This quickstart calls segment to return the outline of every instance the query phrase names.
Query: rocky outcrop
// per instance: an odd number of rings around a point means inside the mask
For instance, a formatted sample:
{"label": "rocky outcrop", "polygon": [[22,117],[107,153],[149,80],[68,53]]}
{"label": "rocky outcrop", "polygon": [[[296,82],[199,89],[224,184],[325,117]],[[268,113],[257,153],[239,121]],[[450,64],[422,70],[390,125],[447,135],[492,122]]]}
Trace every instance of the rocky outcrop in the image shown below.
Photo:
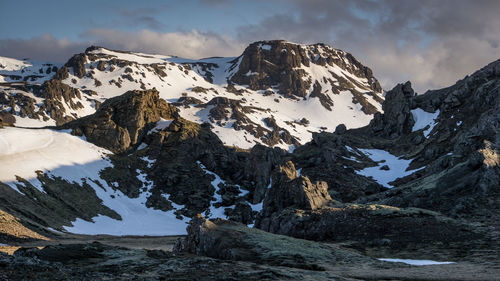
{"label": "rocky outcrop", "polygon": [[13,126],[16,121],[14,116],[12,114],[2,111],[0,111],[0,128],[4,127],[5,126]]}
{"label": "rocky outcrop", "polygon": [[286,144],[291,145],[299,146],[300,144],[298,140],[293,136],[291,135],[289,131],[279,126],[273,116],[266,118],[262,121],[273,130],[269,132],[262,138],[264,143],[270,146],[273,146],[282,142]]}
{"label": "rocky outcrop", "polygon": [[365,158],[360,158],[358,154],[347,148],[367,146],[369,139],[364,134],[359,136],[353,134],[354,130],[345,130],[343,125],[339,125],[334,133],[323,132],[321,133],[313,133],[313,141],[297,148],[291,156],[292,161],[301,169],[303,175],[307,175],[312,181],[323,181],[327,183],[328,187],[328,191],[332,198],[341,202],[353,202],[360,199],[386,190],[387,189],[372,179],[360,175],[355,172],[369,166],[373,166],[373,162],[369,159]]}
{"label": "rocky outcrop", "polygon": [[[311,179],[327,181],[331,196],[343,202],[374,203],[394,206],[402,208],[415,207],[436,211],[451,217],[486,223],[498,229],[497,219],[500,215],[497,211],[500,205],[498,193],[500,174],[498,163],[500,101],[498,93],[500,79],[499,60],[458,82],[453,86],[439,90],[429,91],[422,95],[415,95],[409,83],[399,85],[387,93],[383,114],[376,114],[370,125],[362,128],[347,130],[339,128],[338,132],[313,134],[313,141],[295,150],[292,159]],[[358,175],[357,171],[373,166],[368,158],[359,156],[354,148],[380,149],[388,152],[397,157],[412,160],[407,170],[416,170],[409,175],[395,180],[392,189],[387,190],[371,180]],[[415,122],[412,110],[436,114],[423,129],[412,131]]]}
{"label": "rocky outcrop", "polygon": [[[234,63],[238,68],[237,72],[230,78],[231,82],[242,85],[248,85],[251,90],[264,90],[278,86],[280,95],[291,98],[305,98],[308,94],[311,83],[306,72],[302,67],[308,67],[312,64],[320,66],[336,66],[356,76],[367,80],[369,85],[367,90],[379,93],[382,89],[369,68],[364,66],[350,54],[330,47],[321,43],[304,46],[280,40],[262,41],[251,43]],[[331,83],[332,91],[336,93],[343,90],[354,89],[352,85],[360,83],[352,79],[348,79],[332,74],[342,83]],[[331,100],[320,92],[321,87],[317,84],[311,96],[320,98],[321,103],[330,111],[332,105]]]}
{"label": "rocky outcrop", "polygon": [[413,108],[420,108],[429,112],[440,112],[431,132],[425,137],[419,131],[403,134],[400,140],[391,143],[390,147],[413,157],[413,167],[425,167],[420,174],[413,175],[395,182],[398,188],[366,198],[374,202],[402,207],[419,207],[441,212],[455,218],[465,218],[478,222],[485,222],[499,230],[497,219],[500,215],[499,210],[500,203],[498,187],[500,182],[499,152],[500,142],[500,97],[499,93],[500,77],[500,61],[496,61],[471,75],[459,81],[453,86],[439,90],[429,91],[423,95],[416,96],[411,103]]}
{"label": "rocky outcrop", "polygon": [[483,247],[489,244],[485,240],[485,233],[479,231],[472,225],[462,223],[446,217],[440,214],[422,209],[410,208],[399,208],[382,205],[371,205],[349,204],[336,207],[324,207],[314,210],[304,210],[293,208],[286,209],[270,219],[267,230],[273,233],[286,235],[298,238],[319,241],[328,241],[332,242],[351,241],[363,247],[384,246],[399,250],[407,249],[407,247],[441,245],[445,248],[459,245],[474,244],[474,247]]}
{"label": "rocky outcrop", "polygon": [[406,82],[405,84],[399,84],[390,91],[387,92],[383,106],[384,113],[375,113],[374,118],[370,124],[371,129],[376,133],[392,139],[399,137],[403,134],[407,134],[411,132],[412,127],[415,122],[410,111],[412,108],[412,99],[415,95],[410,82]]}
{"label": "rocky outcrop", "polygon": [[74,75],[79,78],[83,78],[86,74],[85,62],[86,63],[87,62],[87,58],[85,54],[77,54],[68,60],[68,62],[64,65],[68,68],[72,68],[73,72]]}
{"label": "rocky outcrop", "polygon": [[[82,94],[78,89],[71,87],[57,79],[52,79],[44,82],[42,85],[11,85],[10,88],[18,91],[14,94],[7,95],[0,91],[0,104],[8,108],[8,112],[23,118],[38,119],[36,120],[47,121],[52,118],[58,126],[75,119],[78,116],[74,113],[83,108],[82,102]],[[26,92],[32,92],[31,96],[24,94]],[[43,99],[41,102],[35,98]]]}
{"label": "rocky outcrop", "polygon": [[74,119],[76,116],[72,116],[66,111],[65,104],[71,109],[76,110],[83,108],[83,106],[80,101],[82,97],[80,91],[67,85],[56,79],[51,79],[43,84],[40,90],[40,94],[44,99],[43,105],[40,107],[40,111],[45,112],[49,116],[56,121],[56,125],[61,125]]}
{"label": "rocky outcrop", "polygon": [[[263,202],[263,208],[257,218],[255,226],[260,229],[274,233],[305,239],[334,242],[351,241],[360,247],[367,247],[388,246],[393,249],[401,250],[410,247],[427,246],[432,245],[440,247],[459,247],[465,245],[476,248],[488,247],[492,243],[492,239],[486,237],[485,227],[481,230],[470,224],[454,220],[439,213],[417,208],[401,208],[384,205],[360,204],[343,204],[332,199],[328,193],[328,186],[323,181],[312,184],[307,177],[299,176],[292,162],[287,162],[273,173],[272,186]],[[470,242],[475,239],[474,243]]]}
{"label": "rocky outcrop", "polygon": [[177,109],[159,97],[159,92],[154,89],[145,91],[130,91],[120,96],[106,100],[99,108],[95,114],[80,119],[64,126],[64,128],[72,128],[75,135],[84,135],[88,141],[117,153],[126,151],[132,147],[139,145],[150,129],[152,129],[161,118],[168,119],[174,119],[177,115]]}
{"label": "rocky outcrop", "polygon": [[251,150],[249,154],[243,170],[247,179],[252,180],[255,184],[253,199],[253,203],[261,202],[264,198],[269,185],[271,184],[271,173],[274,167],[280,163],[286,154],[286,152],[278,148],[271,148],[261,145],[255,145]]}
{"label": "rocky outcrop", "polygon": [[324,182],[317,182],[313,184],[307,176],[299,175],[292,162],[288,161],[273,174],[273,184],[269,192],[269,197],[264,201],[264,207],[271,208],[276,211],[280,211],[288,207],[294,207],[302,209],[314,210],[321,207],[332,200],[327,191],[329,186]]}
{"label": "rocky outcrop", "polygon": [[[298,68],[302,65],[309,66],[309,60],[305,51],[298,45],[294,44],[290,44],[284,41],[265,41],[263,42],[256,42],[248,46],[242,54],[237,73],[231,79],[231,81],[238,84],[247,84],[251,90],[266,89],[280,83],[280,94],[288,97],[292,96],[301,97],[306,97],[306,91],[310,85],[302,78],[306,75],[304,70],[292,70]],[[262,49],[263,44],[270,47],[270,49]]]}
{"label": "rocky outcrop", "polygon": [[240,261],[247,261],[265,264],[278,265],[295,268],[303,268],[311,270],[324,270],[323,264],[334,262],[338,264],[346,264],[352,262],[368,261],[371,259],[332,246],[268,233],[257,229],[250,229],[244,225],[233,222],[221,220],[210,221],[198,216],[192,219],[187,229],[188,235],[184,238],[180,238],[174,247],[174,252],[181,253],[186,252],[220,259]]}
{"label": "rocky outcrop", "polygon": [[288,161],[282,166],[274,172],[272,179],[272,185],[263,202],[263,209],[256,222],[256,227],[268,231],[272,228],[271,223],[274,217],[279,215],[285,208],[291,208],[309,210],[315,210],[324,206],[333,200],[328,193],[328,185],[324,182],[317,182],[313,184],[308,177],[303,176],[299,176],[292,162]]}

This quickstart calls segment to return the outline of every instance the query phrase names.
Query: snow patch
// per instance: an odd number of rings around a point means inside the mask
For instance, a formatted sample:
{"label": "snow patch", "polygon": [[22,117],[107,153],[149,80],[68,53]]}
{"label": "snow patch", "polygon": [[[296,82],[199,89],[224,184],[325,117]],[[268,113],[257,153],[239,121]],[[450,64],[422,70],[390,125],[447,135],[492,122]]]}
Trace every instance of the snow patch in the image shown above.
{"label": "snow patch", "polygon": [[95,178],[95,173],[109,165],[109,161],[103,160],[105,156],[111,152],[86,142],[75,136],[62,132],[46,129],[28,129],[11,127],[2,129],[0,136],[0,163],[2,167],[0,170],[0,181],[14,187],[17,181],[16,176],[26,179],[42,192],[44,192],[40,182],[38,181],[36,171],[50,172],[53,176],[60,176],[71,182],[76,182],[82,184],[82,178],[86,177]]}
{"label": "snow patch", "polygon": [[[355,171],[357,174],[362,175],[367,177],[371,177],[380,184],[388,188],[393,187],[388,183],[397,179],[411,174],[426,167],[422,167],[416,170],[407,171],[408,167],[412,161],[412,159],[408,160],[396,157],[388,152],[383,150],[373,149],[358,149],[376,163],[377,161],[379,165],[372,167],[368,167],[362,170]],[[380,168],[386,164],[390,170],[384,170]]]}
{"label": "snow patch", "polygon": [[271,45],[265,44],[260,43],[259,46],[259,48],[263,50],[270,51],[272,47]]}
{"label": "snow patch", "polygon": [[433,129],[437,123],[436,120],[441,112],[438,109],[436,112],[432,113],[427,112],[420,108],[415,108],[417,109],[411,110],[415,123],[412,129],[412,132],[423,129],[429,126],[429,128],[428,128],[423,132],[425,137],[427,138],[430,133]]}
{"label": "snow patch", "polygon": [[441,262],[430,260],[422,260],[406,259],[402,259],[384,258],[379,258],[378,260],[389,262],[394,262],[403,263],[411,265],[419,266],[432,265],[440,265],[453,264],[456,262]]}
{"label": "snow patch", "polygon": [[161,119],[157,122],[155,127],[148,132],[151,133],[152,133],[156,132],[161,131],[169,127],[173,120],[168,120],[161,118],[159,118]]}

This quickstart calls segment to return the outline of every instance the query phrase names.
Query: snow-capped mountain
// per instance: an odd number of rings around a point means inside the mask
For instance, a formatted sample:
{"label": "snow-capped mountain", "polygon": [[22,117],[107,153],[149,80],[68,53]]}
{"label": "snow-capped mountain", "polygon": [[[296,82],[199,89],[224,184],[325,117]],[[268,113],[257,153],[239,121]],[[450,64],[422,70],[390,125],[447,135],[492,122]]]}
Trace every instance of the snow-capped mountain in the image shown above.
{"label": "snow-capped mountain", "polygon": [[495,219],[487,210],[494,210],[498,200],[488,201],[483,198],[498,198],[498,116],[499,62],[494,62],[450,87],[417,96],[409,83],[398,85],[382,97],[382,90],[370,71],[347,53],[322,45],[299,45],[281,41],[252,43],[239,58],[212,58],[196,61],[164,56],[114,51],[93,46],[62,65],[1,58],[0,108],[0,199],[2,210],[43,231],[65,231],[90,234],[143,235],[184,234],[187,220],[200,212],[207,218],[225,218],[246,224],[270,227],[293,224],[279,223],[279,208],[304,201],[301,194],[286,191],[291,186],[320,191],[320,195],[343,204],[373,202],[400,207],[412,206],[479,221]]}
{"label": "snow-capped mountain", "polygon": [[17,215],[30,213],[34,223],[76,233],[139,234],[182,234],[188,218],[199,212],[209,217],[231,218],[248,224],[252,223],[271,184],[270,169],[278,163],[284,151],[268,148],[276,146],[289,151],[311,140],[313,132],[330,131],[342,123],[351,128],[367,125],[375,112],[381,112],[382,90],[370,70],[349,54],[322,44],[300,45],[282,41],[264,41],[250,44],[240,57],[191,60],[168,56],[107,50],[101,47],[91,47],[62,64],[0,58],[0,125],[14,124],[15,128],[4,128],[0,134],[0,161],[4,167],[0,173],[0,188],[5,196],[5,209]]}
{"label": "snow-capped mountain", "polygon": [[248,149],[258,143],[288,149],[292,149],[311,140],[311,132],[332,131],[338,124],[344,124],[349,128],[361,127],[368,124],[375,112],[380,112],[383,99],[382,90],[369,68],[364,66],[350,54],[322,44],[301,45],[283,41],[263,41],[250,44],[240,57],[193,60],[161,55],[114,51],[99,47],[90,47],[85,52],[74,56],[64,65],[0,58],[0,72],[1,86],[0,109],[16,114],[16,126],[30,126],[60,125],[74,119],[94,113],[101,103],[110,98],[118,96],[130,90],[157,89],[162,98],[178,107],[183,118],[198,123],[210,123],[213,130],[225,145]]}

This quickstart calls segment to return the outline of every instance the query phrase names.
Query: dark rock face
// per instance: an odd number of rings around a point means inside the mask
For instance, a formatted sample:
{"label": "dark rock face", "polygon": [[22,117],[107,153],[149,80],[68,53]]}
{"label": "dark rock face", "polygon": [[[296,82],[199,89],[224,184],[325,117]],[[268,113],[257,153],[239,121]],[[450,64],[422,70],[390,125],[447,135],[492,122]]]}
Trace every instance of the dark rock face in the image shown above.
{"label": "dark rock face", "polygon": [[11,114],[6,112],[1,111],[3,112],[0,112],[0,128],[4,127],[5,126],[13,126],[16,120],[15,121],[15,117]]}
{"label": "dark rock face", "polygon": [[[237,84],[247,84],[251,90],[267,89],[272,86],[280,83],[280,94],[287,97],[291,96],[304,97],[306,94],[306,90],[310,85],[303,81],[302,77],[306,75],[304,70],[291,70],[302,65],[309,66],[309,60],[304,50],[298,45],[292,44],[288,44],[284,41],[270,41],[271,46],[271,50],[266,50],[261,48],[262,44],[266,44],[268,42],[255,42],[247,47],[242,56],[238,72],[230,79]],[[258,74],[249,76],[245,75],[250,72]],[[284,52],[280,51],[283,49],[287,50]]]}
{"label": "dark rock face", "polygon": [[[311,85],[311,81],[306,78],[306,72],[300,67],[304,66],[308,67],[311,64],[322,66],[328,65],[333,66],[334,64],[346,71],[351,73],[358,77],[366,78],[370,87],[367,91],[382,92],[381,87],[369,68],[364,66],[350,54],[339,50],[333,49],[321,43],[303,47],[303,46],[279,40],[273,41],[262,41],[253,43],[249,45],[235,63],[239,60],[239,70],[231,77],[231,81],[237,84],[248,85],[251,90],[266,90],[274,86],[279,86],[279,93],[285,97],[292,98],[305,98]],[[314,90],[310,97],[318,97],[325,108],[331,110],[332,102],[329,97],[322,94],[320,84],[314,85]],[[348,81],[341,77],[338,77],[340,82],[338,86],[331,83],[332,91],[338,93],[342,90],[354,88],[348,85],[357,84],[356,80]]]}
{"label": "dark rock face", "polygon": [[[121,219],[120,215],[102,204],[102,200],[98,197],[94,189],[87,183],[80,185],[76,183],[70,183],[60,178],[52,177],[39,173],[37,178],[40,182],[44,192],[41,192],[28,181],[19,177],[17,187],[22,193],[17,192],[6,184],[0,183],[0,200],[4,211],[19,219],[20,222],[31,227],[37,231],[43,230],[44,227],[51,227],[55,229],[62,229],[63,226],[68,226],[78,218],[89,221],[100,214],[119,220]],[[0,233],[5,233],[3,228]]]}
{"label": "dark rock face", "polygon": [[320,208],[333,200],[328,193],[328,185],[324,182],[311,183],[308,177],[299,176],[292,162],[288,161],[282,166],[274,172],[272,179],[272,185],[265,198],[263,204],[263,209],[256,222],[256,227],[269,231],[272,227],[270,224],[273,218],[281,213],[281,211],[287,208],[292,208],[310,210],[314,210]]}
{"label": "dark rock face", "polygon": [[[499,144],[500,105],[499,92],[500,74],[498,70],[500,61],[496,61],[450,87],[416,96],[408,83],[398,85],[387,94],[384,106],[385,114],[376,114],[370,125],[362,128],[330,133],[313,134],[313,141],[295,150],[291,159],[313,180],[327,181],[330,194],[333,198],[343,202],[374,203],[402,207],[416,207],[436,211],[448,216],[488,224],[498,229],[497,219],[500,215],[497,211],[499,204],[498,188],[500,179],[498,148]],[[408,170],[419,170],[407,176],[393,181],[393,189],[387,190],[371,180],[355,174],[356,172],[372,165],[368,159],[356,157],[355,148],[364,148],[385,150],[396,156],[412,160]],[[439,111],[432,130],[428,127],[412,132],[415,121],[410,111],[418,108],[430,113]],[[381,163],[381,171],[391,172]],[[423,131],[427,128],[430,130],[424,136]]]}
{"label": "dark rock face", "polygon": [[291,156],[293,162],[302,169],[302,174],[306,175],[313,181],[323,181],[327,183],[329,193],[332,198],[341,202],[352,202],[373,194],[381,192],[387,189],[373,180],[357,174],[355,171],[373,165],[373,162],[368,159],[361,159],[354,153],[346,148],[349,147],[361,147],[367,143],[366,135],[355,137],[350,133],[354,130],[343,131],[343,126],[339,125],[334,133],[313,133],[313,141],[297,148]]}
{"label": "dark rock face", "polygon": [[[479,222],[490,222],[491,226],[499,227],[496,220],[500,215],[496,206],[500,206],[499,195],[500,172],[498,147],[500,147],[500,97],[498,88],[500,84],[500,61],[496,61],[458,82],[450,87],[433,91],[412,98],[405,107],[419,108],[432,112],[441,110],[435,126],[426,138],[418,131],[402,135],[400,139],[386,144],[394,149],[405,153],[415,159],[412,167],[426,166],[422,172],[397,181],[396,185],[401,187],[367,198],[379,203],[403,207],[407,206],[424,208],[441,212],[449,216],[468,219]],[[411,114],[405,122],[410,122]]]}
{"label": "dark rock face", "polygon": [[79,78],[83,78],[86,74],[85,63],[87,62],[87,58],[85,54],[79,54],[75,55],[71,58],[68,61],[65,65],[68,68],[72,67],[74,75],[78,77]]}
{"label": "dark rock face", "polygon": [[106,100],[95,114],[82,118],[65,126],[68,128],[73,128],[73,133],[77,135],[85,135],[88,141],[117,153],[123,152],[140,143],[148,131],[153,128],[160,118],[169,119],[174,119],[177,115],[177,109],[159,97],[158,91],[154,90],[146,91],[131,91],[126,93],[121,96]]}
{"label": "dark rock face", "polygon": [[314,210],[304,210],[289,208],[284,210],[277,216],[273,216],[270,221],[268,231],[303,239],[337,242],[344,241],[354,241],[363,247],[374,246],[385,241],[391,248],[402,249],[416,245],[444,245],[445,249],[451,245],[470,244],[481,245],[486,233],[477,231],[473,226],[453,220],[436,213],[421,209],[403,209],[380,205],[358,205],[354,204],[341,207],[325,207]]}
{"label": "dark rock face", "polygon": [[205,211],[209,206],[215,191],[211,183],[213,176],[209,175],[201,168],[200,164],[205,165],[206,169],[219,175],[231,183],[231,180],[240,175],[239,169],[241,163],[232,150],[226,148],[214,133],[210,131],[209,127],[200,125],[181,118],[176,118],[167,129],[151,135],[146,141],[148,149],[141,153],[147,153],[149,159],[156,159],[155,163],[148,172],[149,177],[154,181],[156,188],[152,191],[152,195],[148,200],[147,204],[154,206],[161,206],[160,201],[156,202],[155,198],[161,199],[161,193],[170,194],[170,200],[185,207],[182,212],[183,215],[190,217]]}
{"label": "dark rock face", "polygon": [[266,125],[272,128],[272,131],[267,133],[264,138],[264,143],[270,146],[273,146],[281,142],[291,145],[292,144],[297,146],[300,145],[300,144],[296,138],[291,135],[289,131],[277,125],[276,121],[272,115],[270,118],[268,117],[263,120],[266,124]]}
{"label": "dark rock face", "polygon": [[411,101],[415,94],[409,81],[404,84],[399,84],[386,94],[386,102],[383,103],[384,114],[376,113],[370,125],[372,129],[375,133],[379,133],[390,138],[395,138],[401,136],[401,135],[410,133],[412,127],[415,122],[410,112],[412,105]]}
{"label": "dark rock face", "polygon": [[253,203],[261,202],[264,198],[268,186],[271,182],[271,172],[275,166],[281,162],[286,153],[282,150],[278,148],[269,148],[262,145],[256,145],[250,150],[249,157],[244,167],[245,178],[251,179],[255,182],[255,186],[253,199]]}
{"label": "dark rock face", "polygon": [[[83,96],[80,91],[67,85],[56,79],[52,79],[45,82],[41,85],[29,85],[25,86],[15,85],[10,86],[21,91],[31,92],[37,97],[44,98],[41,105],[33,98],[23,94],[6,95],[0,91],[0,103],[8,108],[10,107],[9,113],[18,115],[23,118],[28,118],[48,121],[51,117],[56,123],[56,125],[61,125],[75,119],[76,116],[67,112],[65,105],[70,109],[75,110],[83,108],[81,101]],[[19,108],[17,113],[14,108]]]}
{"label": "dark rock face", "polygon": [[[68,115],[64,106],[63,102],[67,104],[71,109],[80,109],[84,107],[79,100],[82,98],[79,90],[71,87],[63,83],[59,80],[55,79],[51,79],[43,84],[40,90],[41,96],[45,99],[43,104],[40,109],[40,111],[45,112],[53,119],[56,121],[56,125],[61,125],[70,121],[75,118]],[[74,99],[78,100],[75,103]]]}
{"label": "dark rock face", "polygon": [[290,160],[273,173],[273,185],[272,185],[267,198],[264,202],[264,206],[274,209],[276,211],[280,211],[288,207],[296,207],[302,209],[314,210],[324,205],[331,200],[332,200],[327,191],[328,187],[325,182],[317,182],[313,185],[307,176],[299,176],[297,171]]}

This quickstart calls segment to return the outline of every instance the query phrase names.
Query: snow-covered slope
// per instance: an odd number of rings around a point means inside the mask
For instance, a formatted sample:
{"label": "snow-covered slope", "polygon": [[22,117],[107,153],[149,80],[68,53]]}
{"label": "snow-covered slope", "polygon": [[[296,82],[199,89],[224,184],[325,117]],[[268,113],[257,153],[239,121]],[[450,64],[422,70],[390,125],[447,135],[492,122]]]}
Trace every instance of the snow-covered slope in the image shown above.
{"label": "snow-covered slope", "polygon": [[[41,192],[46,193],[36,175],[42,173],[54,179],[59,178],[70,183],[89,184],[103,205],[116,212],[122,219],[115,219],[107,216],[99,215],[90,221],[78,218],[74,221],[72,226],[66,226],[65,230],[73,233],[88,234],[133,235],[178,235],[185,234],[186,223],[189,219],[174,213],[184,207],[172,202],[173,210],[163,211],[146,206],[146,202],[151,193],[154,183],[146,179],[146,174],[142,171],[138,171],[138,178],[143,184],[144,191],[136,198],[130,198],[114,186],[108,184],[101,177],[100,173],[103,169],[114,166],[109,159],[111,152],[96,146],[76,136],[72,136],[69,132],[46,129],[12,128],[5,128],[0,130],[0,182],[7,184],[19,193],[24,194],[18,189],[18,185],[24,185],[18,177],[27,181]],[[210,212],[205,213],[206,217],[214,218],[218,217],[225,218],[224,211],[225,207],[210,206]],[[222,181],[217,174],[207,171],[216,178],[212,183],[214,188],[218,190],[218,184]],[[166,193],[164,199],[169,200]]]}
{"label": "snow-covered slope", "polygon": [[[283,41],[267,41],[254,43],[239,57],[192,60],[169,56],[113,51],[98,47],[88,48],[85,53],[73,56],[64,67],[57,66],[53,69],[32,66],[29,73],[38,72],[40,77],[31,83],[40,83],[52,76],[52,70],[60,70],[54,77],[71,87],[79,90],[80,98],[64,97],[64,117],[77,118],[93,113],[98,104],[111,97],[118,96],[129,90],[157,88],[161,97],[180,107],[182,117],[199,123],[208,122],[213,126],[213,130],[226,145],[249,148],[258,143],[290,149],[311,140],[311,132],[332,131],[338,125],[343,123],[349,128],[359,127],[368,124],[374,112],[381,111],[382,91],[369,69],[363,66],[349,54],[322,44],[310,45],[299,45]],[[2,72],[7,83],[26,79],[26,73],[20,73],[21,69],[28,62],[4,59],[5,63]],[[37,99],[44,96],[44,88],[38,91],[3,85],[6,95],[22,94]],[[35,108],[43,105],[43,100],[37,100],[33,103]],[[81,106],[69,106],[69,98],[75,103],[80,102]],[[55,119],[47,109],[44,116]],[[260,60],[259,65],[253,65],[247,62]],[[20,75],[22,79],[14,80],[12,75]],[[3,107],[9,111],[8,103],[4,103]],[[24,116],[17,111],[17,116]]]}
{"label": "snow-covered slope", "polygon": [[51,77],[59,68],[62,64],[54,63],[48,63],[37,61],[27,60],[20,60],[9,58],[4,57],[0,57],[0,82],[20,82],[37,83],[41,83],[51,78]]}

